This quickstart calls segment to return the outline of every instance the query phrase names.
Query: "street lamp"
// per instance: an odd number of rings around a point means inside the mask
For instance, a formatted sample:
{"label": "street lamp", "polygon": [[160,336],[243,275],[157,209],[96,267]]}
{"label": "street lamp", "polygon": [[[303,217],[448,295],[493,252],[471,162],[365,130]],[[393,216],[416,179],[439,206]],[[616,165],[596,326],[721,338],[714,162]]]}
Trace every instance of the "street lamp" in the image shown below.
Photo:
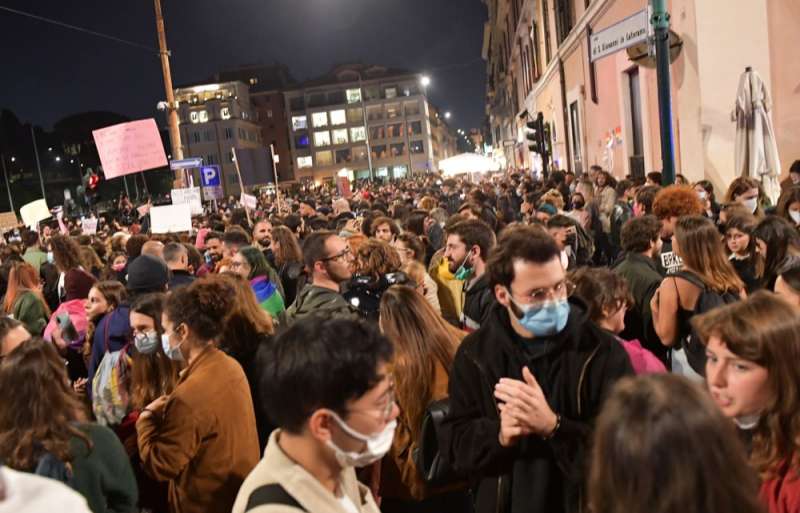
{"label": "street lamp", "polygon": [[12,163],[16,161],[16,159],[13,155],[10,160]]}
{"label": "street lamp", "polygon": [[56,156],[55,159],[56,162],[60,162],[61,161],[61,157],[60,156]]}
{"label": "street lamp", "polygon": [[423,88],[427,88],[430,85],[431,81],[430,77],[426,75],[423,75],[420,80],[420,84],[421,84]]}
{"label": "street lamp", "polygon": [[445,119],[450,119],[451,115],[451,112],[448,111],[444,113],[446,114],[444,115]]}

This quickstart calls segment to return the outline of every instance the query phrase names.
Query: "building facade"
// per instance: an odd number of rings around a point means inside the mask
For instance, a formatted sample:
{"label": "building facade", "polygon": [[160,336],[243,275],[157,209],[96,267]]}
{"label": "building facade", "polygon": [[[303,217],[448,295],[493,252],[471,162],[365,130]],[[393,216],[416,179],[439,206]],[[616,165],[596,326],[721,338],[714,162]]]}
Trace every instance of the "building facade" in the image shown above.
{"label": "building facade", "polygon": [[[552,161],[556,167],[581,172],[596,163],[619,177],[661,170],[661,157],[656,73],[648,57],[634,60],[625,49],[590,63],[590,36],[648,7],[647,0],[481,0],[488,6],[489,20],[484,28],[483,53],[488,72],[486,106],[488,128],[494,156],[509,168],[534,169],[542,166],[538,155],[529,153],[524,124],[541,112],[549,130]],[[800,60],[791,55],[800,44],[800,3],[766,0],[673,0],[669,2],[671,29],[677,37],[671,68],[676,171],[691,181],[706,178],[721,190],[734,178],[735,125],[731,119],[740,76],[748,65],[760,74],[772,97],[772,116],[784,174],[793,160],[800,157],[800,92],[797,88]]]}
{"label": "building facade", "polygon": [[[211,83],[176,89],[175,94],[179,115],[181,139],[185,158],[202,157],[204,165],[216,165],[220,166],[223,191],[225,195],[238,195],[241,190],[233,158],[233,148],[263,148],[264,144],[261,127],[256,121],[256,116],[250,99],[249,86],[239,81]],[[199,187],[199,173],[195,170],[194,185]],[[270,180],[265,177],[265,183]]]}
{"label": "building facade", "polygon": [[310,81],[285,92],[285,108],[287,112],[292,160],[296,179],[315,182],[330,181],[343,169],[347,169],[352,179],[374,178],[399,178],[436,170],[438,161],[454,154],[455,135],[435,109],[428,103],[420,75],[381,67],[356,64],[339,66],[323,77]]}

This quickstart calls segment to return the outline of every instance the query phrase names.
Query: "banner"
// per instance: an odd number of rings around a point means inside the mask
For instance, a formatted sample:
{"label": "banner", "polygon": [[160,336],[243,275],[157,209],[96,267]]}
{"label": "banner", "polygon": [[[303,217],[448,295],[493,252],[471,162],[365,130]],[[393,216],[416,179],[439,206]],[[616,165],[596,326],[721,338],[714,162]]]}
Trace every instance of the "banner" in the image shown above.
{"label": "banner", "polygon": [[93,235],[97,233],[98,219],[96,218],[84,218],[82,221],[82,235]]}
{"label": "banner", "polygon": [[337,192],[339,196],[348,199],[352,198],[352,192],[350,184],[350,181],[348,177],[337,176],[336,178]]}
{"label": "banner", "polygon": [[18,226],[19,222],[15,213],[13,212],[4,212],[0,214],[0,233],[4,233],[8,231],[12,230]]}
{"label": "banner", "polygon": [[191,221],[191,208],[189,204],[178,204],[153,207],[150,209],[151,227],[151,233],[167,233],[186,232],[191,231],[192,226]]}
{"label": "banner", "polygon": [[264,148],[249,148],[245,149],[235,148],[235,154],[241,179],[241,186],[251,186],[261,184],[274,183],[274,176],[272,168],[272,160],[268,149]]}
{"label": "banner", "polygon": [[203,194],[206,200],[220,200],[224,197],[223,188],[220,186],[213,186],[209,187],[202,187]]}
{"label": "banner", "polygon": [[203,215],[203,208],[200,190],[200,187],[189,187],[187,188],[172,189],[171,196],[173,205],[180,204],[189,204],[191,207],[191,215]]}
{"label": "banner", "polygon": [[20,215],[25,225],[35,228],[40,221],[50,218],[51,214],[49,210],[45,199],[39,199],[41,200],[36,200],[21,207],[20,211]]}
{"label": "banner", "polygon": [[257,199],[254,195],[250,195],[242,192],[240,199],[240,203],[246,208],[252,210],[256,210],[257,206]]}
{"label": "banner", "polygon": [[106,180],[113,178],[150,169],[166,166],[167,161],[161,137],[154,119],[150,118],[115,125],[92,131]]}

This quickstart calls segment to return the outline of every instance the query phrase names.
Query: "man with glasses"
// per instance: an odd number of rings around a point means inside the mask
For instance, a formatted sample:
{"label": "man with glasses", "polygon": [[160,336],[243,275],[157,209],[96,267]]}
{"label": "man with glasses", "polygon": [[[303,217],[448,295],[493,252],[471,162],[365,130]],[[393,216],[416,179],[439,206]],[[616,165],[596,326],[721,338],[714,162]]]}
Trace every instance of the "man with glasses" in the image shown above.
{"label": "man with glasses", "polygon": [[262,346],[258,354],[259,367],[263,369],[261,388],[262,406],[279,428],[272,433],[262,459],[243,483],[233,507],[232,512],[261,511],[261,506],[269,506],[264,511],[284,511],[380,513],[369,489],[357,481],[355,469],[380,461],[391,448],[399,410],[395,403],[394,386],[388,367],[392,358],[392,344],[372,326],[364,322],[340,319],[324,319],[313,316],[300,323],[296,323],[270,343]]}
{"label": "man with glasses", "polygon": [[291,324],[314,313],[336,317],[356,318],[357,314],[341,294],[341,284],[349,280],[352,276],[351,266],[353,257],[346,240],[331,231],[319,231],[310,234],[303,243],[303,254],[306,270],[311,278],[310,283],[300,292],[292,305],[286,311],[285,318],[286,324]]}
{"label": "man with glasses", "polygon": [[567,279],[556,243],[543,229],[529,225],[505,230],[487,263],[490,286],[498,302],[478,330],[465,338],[456,355],[449,385],[450,413],[444,424],[442,453],[457,472],[474,477],[473,486],[477,513],[562,512],[578,511],[581,502],[585,451],[593,420],[599,410],[602,399],[616,380],[632,371],[627,355],[616,339],[591,322],[582,303],[570,297],[574,287]]}

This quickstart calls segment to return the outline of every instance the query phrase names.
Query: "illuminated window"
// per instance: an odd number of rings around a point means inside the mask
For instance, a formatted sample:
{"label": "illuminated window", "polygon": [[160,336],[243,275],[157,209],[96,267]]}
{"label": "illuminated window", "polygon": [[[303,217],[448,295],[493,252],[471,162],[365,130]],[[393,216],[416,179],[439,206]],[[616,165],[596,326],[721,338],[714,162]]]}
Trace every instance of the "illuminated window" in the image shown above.
{"label": "illuminated window", "polygon": [[395,103],[391,104],[386,104],[386,115],[387,119],[395,118],[400,116],[400,104]]}
{"label": "illuminated window", "polygon": [[190,119],[192,123],[198,123],[199,121],[199,115],[198,111],[194,111],[190,112]]}
{"label": "illuminated window", "polygon": [[334,126],[346,124],[346,115],[345,110],[336,110],[330,112],[330,123]]}
{"label": "illuminated window", "polygon": [[335,151],[335,160],[337,164],[343,164],[352,162],[352,152],[350,148]]}
{"label": "illuminated window", "polygon": [[366,132],[364,127],[354,127],[350,129],[350,138],[352,142],[357,142],[366,140]]}
{"label": "illuminated window", "polygon": [[314,127],[323,127],[328,125],[328,120],[326,112],[312,113],[312,121]]}
{"label": "illuminated window", "polygon": [[390,87],[385,89],[385,98],[387,99],[391,99],[396,98],[398,94],[397,89],[396,87]]}
{"label": "illuminated window", "polygon": [[333,155],[331,151],[321,151],[316,153],[316,166],[325,166],[333,164]]}
{"label": "illuminated window", "polygon": [[313,167],[313,160],[311,156],[302,156],[304,157],[299,157],[297,158],[297,162],[298,168],[306,168]]}
{"label": "illuminated window", "polygon": [[308,134],[303,134],[295,136],[294,141],[295,139],[295,147],[298,148],[308,148],[309,146],[309,138]]}
{"label": "illuminated window", "polygon": [[223,120],[227,120],[231,117],[230,113],[230,109],[227,107],[222,107],[220,111],[220,115]]}
{"label": "illuminated window", "polygon": [[347,119],[348,123],[359,123],[363,122],[364,114],[362,108],[351,108],[347,110]]}
{"label": "illuminated window", "polygon": [[333,143],[338,145],[339,144],[348,144],[348,129],[337,129],[333,131]]}
{"label": "illuminated window", "polygon": [[314,146],[328,146],[331,144],[330,133],[329,131],[314,132]]}
{"label": "illuminated window", "polygon": [[379,167],[376,172],[376,176],[379,177],[388,177],[388,167]]}
{"label": "illuminated window", "polygon": [[346,91],[347,103],[349,104],[361,102],[362,100],[361,89],[349,89]]}
{"label": "illuminated window", "polygon": [[352,153],[354,161],[367,161],[368,159],[366,146],[359,146],[353,148]]}
{"label": "illuminated window", "polygon": [[307,116],[292,116],[292,126],[294,131],[302,130],[307,129]]}
{"label": "illuminated window", "polygon": [[410,144],[410,149],[412,154],[420,154],[424,153],[424,146],[423,141],[411,141]]}

